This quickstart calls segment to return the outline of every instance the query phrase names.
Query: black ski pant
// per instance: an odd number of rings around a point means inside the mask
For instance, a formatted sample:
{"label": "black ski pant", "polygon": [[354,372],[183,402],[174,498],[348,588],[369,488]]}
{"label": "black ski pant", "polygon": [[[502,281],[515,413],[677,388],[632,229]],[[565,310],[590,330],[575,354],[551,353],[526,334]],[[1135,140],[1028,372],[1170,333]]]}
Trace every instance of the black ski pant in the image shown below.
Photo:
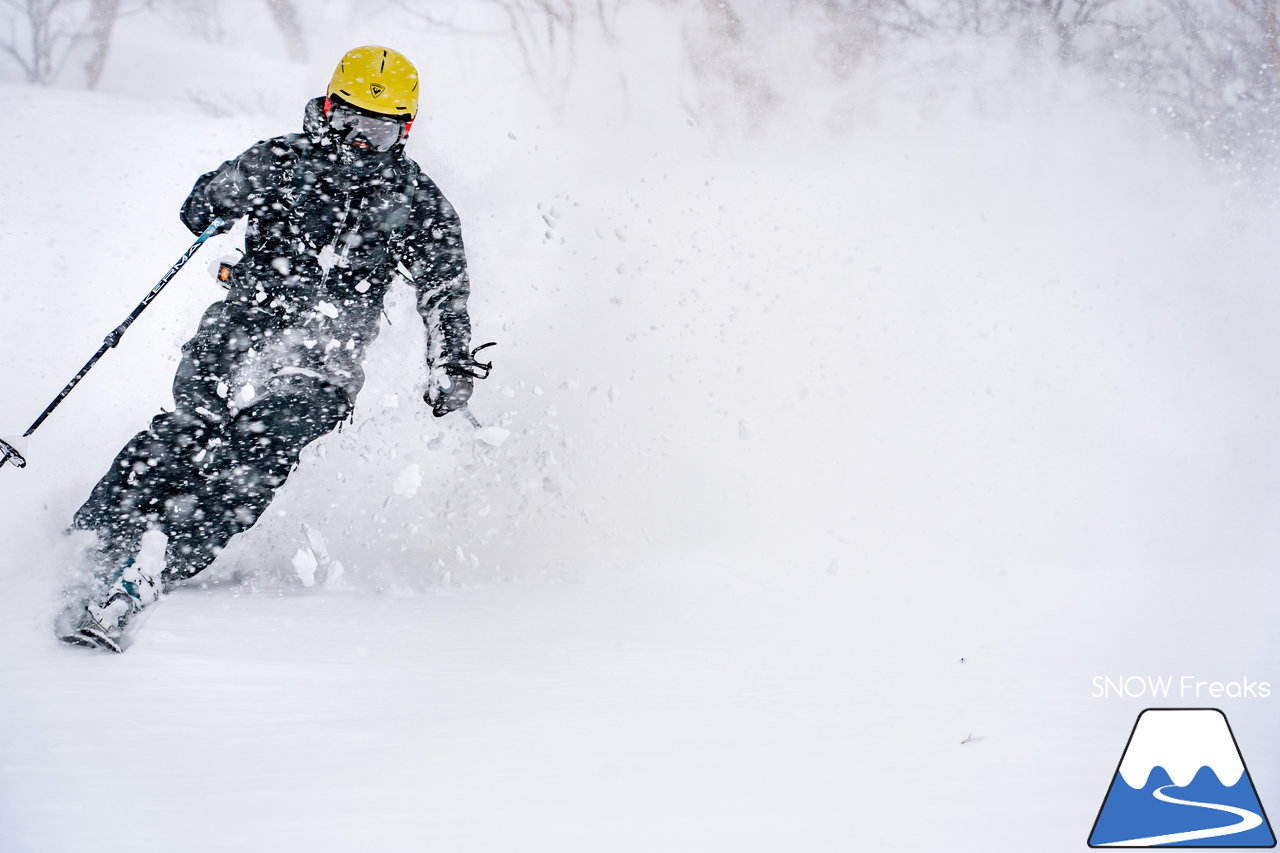
{"label": "black ski pant", "polygon": [[166,587],[206,569],[232,536],[251,527],[266,509],[278,488],[283,484],[305,446],[335,428],[346,417],[351,405],[345,392],[318,378],[299,376],[223,422],[214,422],[181,408],[158,415],[124,447],[74,518],[73,527],[96,532],[99,539],[94,571],[103,579],[118,573],[136,557],[142,535],[152,525],[168,536],[164,580]]}

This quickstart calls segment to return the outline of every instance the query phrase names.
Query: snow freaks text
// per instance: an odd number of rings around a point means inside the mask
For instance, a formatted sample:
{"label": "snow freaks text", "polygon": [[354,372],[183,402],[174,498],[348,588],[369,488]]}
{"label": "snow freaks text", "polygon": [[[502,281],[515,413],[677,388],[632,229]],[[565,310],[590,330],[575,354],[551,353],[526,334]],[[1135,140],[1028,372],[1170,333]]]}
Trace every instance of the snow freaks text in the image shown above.
{"label": "snow freaks text", "polygon": [[1092,678],[1092,698],[1207,699],[1231,698],[1246,699],[1264,699],[1271,697],[1272,689],[1270,682],[1254,680],[1248,677],[1229,681],[1205,680],[1192,675],[1170,676],[1099,676]]}

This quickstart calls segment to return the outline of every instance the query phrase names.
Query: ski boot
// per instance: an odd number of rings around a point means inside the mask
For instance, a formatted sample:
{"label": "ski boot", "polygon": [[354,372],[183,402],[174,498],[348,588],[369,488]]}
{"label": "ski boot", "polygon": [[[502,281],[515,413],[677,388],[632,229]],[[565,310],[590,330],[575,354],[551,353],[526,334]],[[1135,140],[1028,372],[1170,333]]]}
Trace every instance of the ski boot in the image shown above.
{"label": "ski boot", "polygon": [[134,565],[129,565],[101,596],[90,598],[77,615],[79,620],[72,618],[70,630],[59,633],[59,638],[67,643],[120,653],[124,651],[123,638],[127,624],[140,610],[160,599],[161,584],[145,574]]}

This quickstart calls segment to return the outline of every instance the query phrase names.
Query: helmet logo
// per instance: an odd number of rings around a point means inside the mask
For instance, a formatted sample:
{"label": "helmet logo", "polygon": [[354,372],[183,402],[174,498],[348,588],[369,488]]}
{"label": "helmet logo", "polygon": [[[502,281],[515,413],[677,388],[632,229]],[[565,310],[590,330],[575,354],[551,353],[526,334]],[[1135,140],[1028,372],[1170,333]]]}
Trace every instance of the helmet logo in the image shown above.
{"label": "helmet logo", "polygon": [[377,83],[370,83],[370,89],[371,93],[374,98],[378,97],[386,90],[384,85]]}

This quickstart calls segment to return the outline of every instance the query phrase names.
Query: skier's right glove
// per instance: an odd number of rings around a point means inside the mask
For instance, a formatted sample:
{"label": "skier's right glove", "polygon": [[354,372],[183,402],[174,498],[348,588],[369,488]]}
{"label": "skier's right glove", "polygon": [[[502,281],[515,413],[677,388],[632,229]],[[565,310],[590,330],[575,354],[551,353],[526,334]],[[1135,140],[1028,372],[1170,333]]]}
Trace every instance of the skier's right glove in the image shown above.
{"label": "skier's right glove", "polygon": [[234,275],[234,267],[242,260],[244,253],[238,249],[233,249],[232,251],[220,257],[215,258],[210,264],[209,269],[210,273],[223,288],[229,289]]}

